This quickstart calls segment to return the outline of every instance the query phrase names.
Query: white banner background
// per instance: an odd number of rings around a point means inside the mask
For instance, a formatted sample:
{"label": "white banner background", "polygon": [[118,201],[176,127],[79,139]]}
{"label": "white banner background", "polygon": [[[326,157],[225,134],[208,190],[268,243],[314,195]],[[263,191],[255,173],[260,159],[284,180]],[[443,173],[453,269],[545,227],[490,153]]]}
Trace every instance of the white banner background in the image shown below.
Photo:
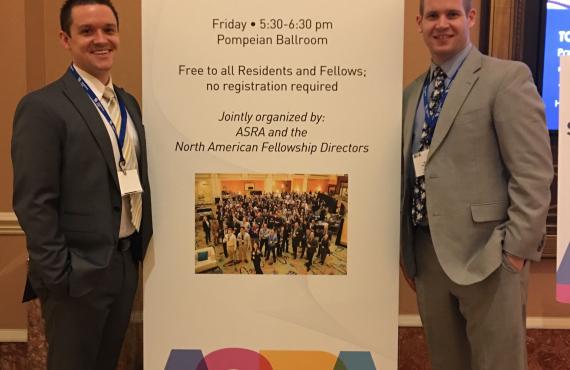
{"label": "white banner background", "polygon": [[[313,1],[220,0],[206,1],[143,0],[143,85],[144,119],[148,136],[155,233],[153,243],[144,265],[144,345],[145,369],[163,369],[172,349],[201,349],[205,354],[225,347],[240,347],[255,350],[319,350],[338,355],[338,351],[370,351],[378,369],[397,369],[397,352],[400,165],[403,34],[403,2],[399,0]],[[308,173],[349,175],[348,274],[344,276],[194,275],[194,173]],[[322,143],[369,145],[369,153],[239,153],[175,152],[176,142],[261,143],[269,138],[235,138],[236,125],[223,125],[217,121],[223,111],[267,113],[276,112],[313,112],[325,115],[325,123],[308,127],[308,137],[279,139],[288,143]],[[331,77],[238,77],[178,75],[180,64],[197,67],[234,65],[306,67],[316,65],[363,67],[367,76],[359,78]],[[338,82],[340,91],[311,93],[205,91],[206,82],[241,82]],[[326,37],[329,44],[322,46],[300,46],[256,45],[247,47],[217,44],[217,35],[242,36],[274,36],[279,33]],[[260,18],[329,20],[335,27],[317,34],[292,30],[260,30]],[[213,29],[213,18],[255,22],[258,26],[244,30]]]}
{"label": "white banner background", "polygon": [[558,175],[557,223],[557,301],[564,303],[570,303],[570,252],[568,248],[570,241],[570,229],[568,225],[570,221],[570,199],[568,193],[568,189],[570,189],[570,56],[561,57],[559,122]]}

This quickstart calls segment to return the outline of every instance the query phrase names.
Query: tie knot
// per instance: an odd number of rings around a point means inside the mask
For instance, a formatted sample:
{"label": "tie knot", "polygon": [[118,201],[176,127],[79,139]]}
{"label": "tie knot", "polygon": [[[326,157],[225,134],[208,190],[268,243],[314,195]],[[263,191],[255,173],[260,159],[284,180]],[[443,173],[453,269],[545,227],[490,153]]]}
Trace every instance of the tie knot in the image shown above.
{"label": "tie knot", "polygon": [[110,102],[115,99],[115,95],[114,91],[111,87],[107,86],[104,91],[103,94],[103,98],[108,102]]}
{"label": "tie knot", "polygon": [[444,80],[447,76],[445,72],[443,71],[441,67],[437,66],[434,70],[432,74],[432,80]]}

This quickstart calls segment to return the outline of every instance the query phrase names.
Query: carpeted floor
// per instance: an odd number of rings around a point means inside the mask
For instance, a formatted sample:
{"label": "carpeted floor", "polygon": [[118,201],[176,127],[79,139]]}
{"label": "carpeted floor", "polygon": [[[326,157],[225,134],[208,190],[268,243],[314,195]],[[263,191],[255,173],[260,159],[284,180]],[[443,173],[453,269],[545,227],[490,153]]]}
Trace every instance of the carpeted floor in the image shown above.
{"label": "carpeted floor", "polygon": [[[570,330],[528,330],[527,344],[529,360],[529,370],[570,370]],[[399,328],[398,370],[431,370],[427,356],[427,352],[421,328]],[[27,354],[27,343],[0,343],[0,370],[43,370],[37,366],[29,364],[30,354]],[[118,370],[142,370],[142,354],[140,342],[142,336],[137,336],[136,342],[140,343],[130,348],[131,353],[126,361],[120,364]],[[32,356],[35,350],[31,348]],[[137,324],[140,328],[143,324]],[[136,347],[139,350],[133,351]]]}
{"label": "carpeted floor", "polygon": [[[262,257],[261,267],[264,274],[293,275],[347,275],[347,248],[342,246],[338,246],[331,243],[330,249],[331,254],[326,256],[324,264],[321,264],[320,259],[316,254],[313,258],[313,263],[309,271],[305,265],[307,261],[305,252],[304,258],[300,257],[301,248],[297,252],[297,258],[294,258],[292,250],[291,240],[289,240],[289,252],[284,253],[273,262],[273,255],[267,260]],[[215,248],[217,263],[218,267],[202,273],[244,274],[255,274],[254,266],[251,260],[251,254],[247,253],[247,262],[243,261],[235,263],[225,257],[222,244],[215,245],[211,242],[208,246],[205,241],[205,234],[200,222],[196,221],[196,226],[195,233],[196,237],[195,246],[197,250],[211,246]]]}

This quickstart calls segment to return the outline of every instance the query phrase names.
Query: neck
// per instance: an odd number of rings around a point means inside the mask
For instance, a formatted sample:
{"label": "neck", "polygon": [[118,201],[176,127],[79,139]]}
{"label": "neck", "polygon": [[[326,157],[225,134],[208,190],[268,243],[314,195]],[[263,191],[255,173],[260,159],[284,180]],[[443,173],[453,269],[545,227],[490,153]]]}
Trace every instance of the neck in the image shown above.
{"label": "neck", "polygon": [[110,73],[106,73],[102,75],[94,75],[96,78],[106,86],[109,83],[110,79]]}
{"label": "neck", "polygon": [[109,83],[111,79],[111,75],[110,71],[102,71],[100,72],[96,71],[92,71],[83,67],[74,61],[73,64],[80,72],[85,73],[101,82],[105,87]]}
{"label": "neck", "polygon": [[442,56],[435,55],[431,55],[432,62],[437,65],[440,66],[464,52],[467,48],[471,46],[471,42],[469,40],[458,52],[452,55],[440,55]]}
{"label": "neck", "polygon": [[432,55],[432,61],[435,65],[440,66],[452,58],[453,58],[453,56],[445,57],[439,57]]}

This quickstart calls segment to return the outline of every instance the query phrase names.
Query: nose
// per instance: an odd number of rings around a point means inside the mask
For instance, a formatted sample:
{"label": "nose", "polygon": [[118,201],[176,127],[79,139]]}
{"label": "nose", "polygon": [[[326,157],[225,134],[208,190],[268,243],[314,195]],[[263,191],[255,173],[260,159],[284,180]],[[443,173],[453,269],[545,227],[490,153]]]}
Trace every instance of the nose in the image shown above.
{"label": "nose", "polygon": [[96,43],[105,43],[107,40],[105,33],[104,34],[103,30],[97,30],[94,35],[94,37],[93,41]]}
{"label": "nose", "polygon": [[437,28],[442,29],[440,28],[445,28],[449,26],[449,23],[447,17],[443,16],[442,16],[438,18],[436,25]]}

